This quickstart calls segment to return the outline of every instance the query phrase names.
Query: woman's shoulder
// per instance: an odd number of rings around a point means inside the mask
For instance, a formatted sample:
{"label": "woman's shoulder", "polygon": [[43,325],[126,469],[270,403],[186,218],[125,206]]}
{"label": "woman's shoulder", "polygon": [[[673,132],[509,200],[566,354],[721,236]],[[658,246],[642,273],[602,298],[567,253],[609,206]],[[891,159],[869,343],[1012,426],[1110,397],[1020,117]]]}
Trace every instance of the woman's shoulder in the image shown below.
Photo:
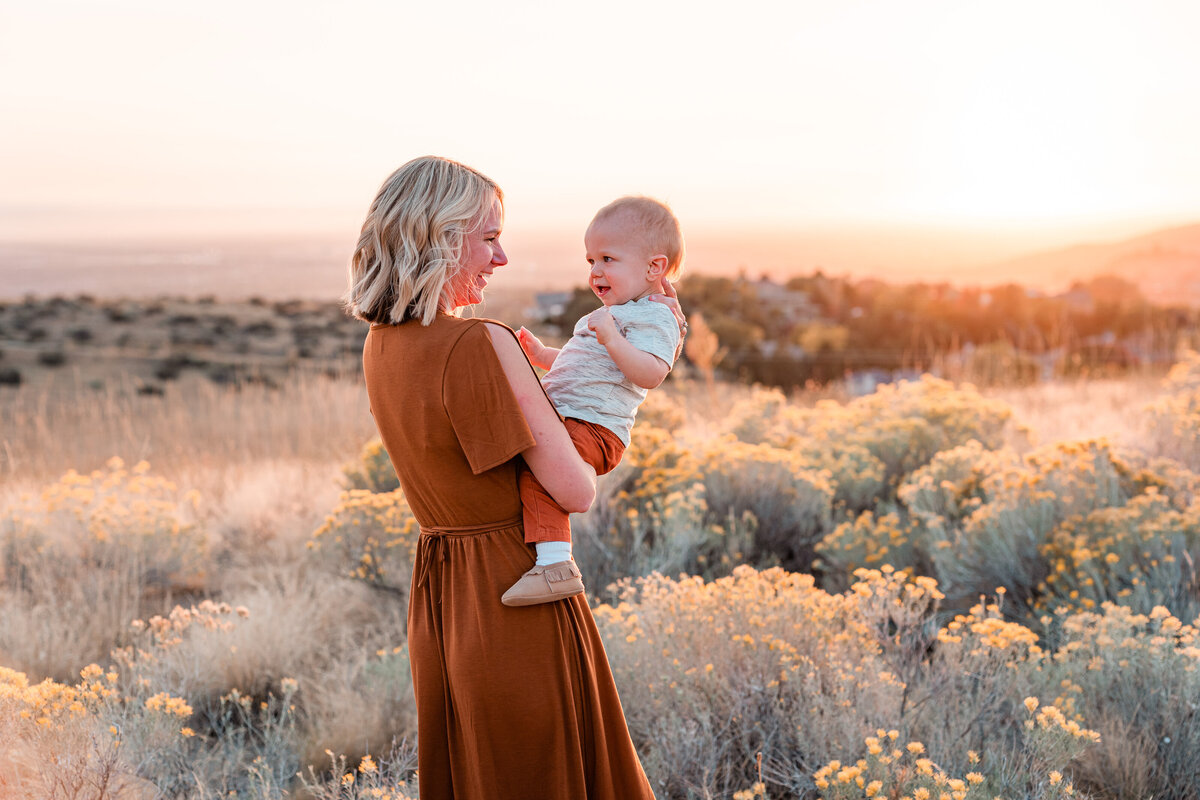
{"label": "woman's shoulder", "polygon": [[463,318],[439,312],[429,325],[422,325],[420,321],[411,319],[397,324],[381,323],[372,323],[369,327],[369,334],[408,336],[439,336],[457,338],[484,325],[497,330],[506,330],[516,335],[505,323],[489,318]]}
{"label": "woman's shoulder", "polygon": [[486,318],[453,318],[455,322],[447,324],[447,332],[451,341],[451,357],[455,360],[480,356],[486,360],[494,363],[496,354],[504,361],[506,356],[516,353],[524,357],[514,331],[503,322]]}
{"label": "woman's shoulder", "polygon": [[[448,361],[458,363],[465,359],[472,360],[479,359],[494,362],[494,358],[489,351],[503,354],[508,351],[514,351],[523,355],[514,331],[503,322],[486,318],[463,318],[440,313],[430,325],[424,326],[414,319],[395,325],[372,325],[368,333],[368,351],[381,347],[392,352],[407,352],[426,362]],[[371,341],[377,342],[377,347],[372,347]]]}
{"label": "woman's shoulder", "polygon": [[516,334],[509,326],[495,319],[481,318],[450,318],[455,321],[452,328],[453,335],[460,340],[464,338],[477,338],[482,336],[494,339],[499,338],[511,338],[515,341]]}

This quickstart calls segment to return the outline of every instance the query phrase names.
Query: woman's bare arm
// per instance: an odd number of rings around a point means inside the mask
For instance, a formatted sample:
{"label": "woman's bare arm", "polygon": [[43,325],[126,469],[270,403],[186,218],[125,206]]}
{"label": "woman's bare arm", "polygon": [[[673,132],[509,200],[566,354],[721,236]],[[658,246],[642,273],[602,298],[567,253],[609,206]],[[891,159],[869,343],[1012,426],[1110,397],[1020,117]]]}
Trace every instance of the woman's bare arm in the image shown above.
{"label": "woman's bare arm", "polygon": [[520,346],[511,334],[501,326],[487,322],[487,329],[500,362],[536,443],[522,454],[527,464],[549,494],[568,512],[584,512],[590,507],[595,497],[596,477],[594,469],[579,456],[564,426],[543,391]]}

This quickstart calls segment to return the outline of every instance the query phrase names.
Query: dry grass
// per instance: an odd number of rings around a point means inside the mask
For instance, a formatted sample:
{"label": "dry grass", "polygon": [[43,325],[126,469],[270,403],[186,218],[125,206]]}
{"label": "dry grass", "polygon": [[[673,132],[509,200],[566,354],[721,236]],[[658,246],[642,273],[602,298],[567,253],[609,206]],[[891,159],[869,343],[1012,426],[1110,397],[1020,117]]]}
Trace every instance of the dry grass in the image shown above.
{"label": "dry grass", "polygon": [[981,391],[986,396],[1000,400],[1012,408],[1015,418],[1028,428],[1035,445],[1050,444],[1060,441],[1107,437],[1116,444],[1136,447],[1145,433],[1145,406],[1163,392],[1161,376],[1141,375],[1124,379],[1066,380],[1041,383],[1023,387],[993,387]]}
{"label": "dry grass", "polygon": [[69,469],[92,470],[116,454],[129,461],[150,460],[157,473],[174,477],[197,471],[270,461],[301,461],[325,464],[339,463],[353,455],[374,432],[364,387],[357,381],[296,373],[281,389],[253,384],[234,387],[217,385],[196,376],[185,377],[166,386],[162,396],[138,394],[138,383],[130,378],[110,380],[98,390],[78,380],[55,380],[40,385],[5,390],[0,408],[0,480],[42,481],[57,477]]}

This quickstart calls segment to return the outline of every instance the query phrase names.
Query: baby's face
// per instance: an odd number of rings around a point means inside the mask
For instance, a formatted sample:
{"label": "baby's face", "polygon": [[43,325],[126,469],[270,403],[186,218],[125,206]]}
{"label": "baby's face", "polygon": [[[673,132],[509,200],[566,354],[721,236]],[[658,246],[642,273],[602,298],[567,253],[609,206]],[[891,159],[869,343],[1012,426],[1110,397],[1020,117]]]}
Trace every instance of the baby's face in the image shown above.
{"label": "baby's face", "polygon": [[593,223],[585,234],[586,259],[590,266],[589,282],[593,291],[605,306],[617,305],[647,296],[660,288],[659,281],[650,275],[650,262],[654,257],[641,234],[636,232],[620,214]]}

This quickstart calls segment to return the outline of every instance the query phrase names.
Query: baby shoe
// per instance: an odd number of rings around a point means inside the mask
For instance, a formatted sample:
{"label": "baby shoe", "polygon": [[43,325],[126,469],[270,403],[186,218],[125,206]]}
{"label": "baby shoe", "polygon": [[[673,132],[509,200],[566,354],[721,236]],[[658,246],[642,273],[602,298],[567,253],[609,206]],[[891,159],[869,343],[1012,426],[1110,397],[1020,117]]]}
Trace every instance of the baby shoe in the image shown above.
{"label": "baby shoe", "polygon": [[504,605],[516,607],[532,605],[561,600],[582,593],[584,588],[580,572],[573,559],[544,566],[535,566],[528,571],[508,590],[503,595],[501,600]]}

